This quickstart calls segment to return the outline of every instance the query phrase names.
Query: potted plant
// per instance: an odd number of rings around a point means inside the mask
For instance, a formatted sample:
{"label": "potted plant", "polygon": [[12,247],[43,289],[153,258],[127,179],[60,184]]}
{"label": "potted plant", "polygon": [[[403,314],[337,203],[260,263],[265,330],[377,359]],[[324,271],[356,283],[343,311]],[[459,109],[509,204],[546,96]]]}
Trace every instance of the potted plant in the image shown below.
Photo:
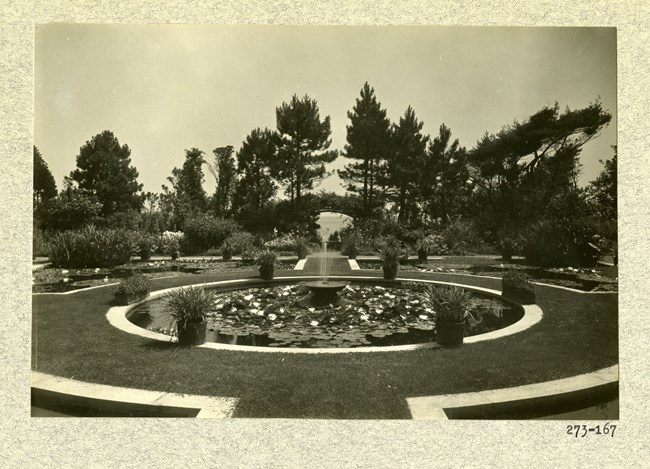
{"label": "potted plant", "polygon": [[170,317],[175,321],[178,344],[187,346],[204,344],[206,337],[206,315],[211,309],[215,301],[215,293],[211,290],[207,290],[201,286],[196,287],[178,288],[171,291],[165,295],[166,307],[169,312]]}
{"label": "potted plant", "polygon": [[385,280],[395,280],[399,267],[399,259],[402,255],[403,251],[397,241],[393,239],[386,242],[380,250],[379,248],[380,258],[382,262],[383,276]]}
{"label": "potted plant", "polygon": [[429,250],[429,246],[427,241],[427,237],[419,240],[416,244],[417,253],[419,262],[426,262],[428,258]]}
{"label": "potted plant", "polygon": [[222,247],[222,256],[223,260],[228,261],[232,259],[233,251],[233,247],[232,243],[228,240],[227,240],[223,242]]}
{"label": "potted plant", "polygon": [[512,256],[516,248],[516,244],[514,240],[510,238],[506,237],[500,241],[499,245],[501,252],[503,261],[509,262],[512,260]]}
{"label": "potted plant", "polygon": [[274,269],[275,263],[277,259],[277,254],[269,250],[265,250],[260,252],[257,257],[256,261],[259,266],[260,277],[265,280],[272,280],[274,275]]}
{"label": "potted plant", "polygon": [[427,290],[427,294],[430,304],[436,315],[435,325],[436,331],[436,341],[445,347],[456,347],[462,345],[464,336],[464,323],[465,315],[471,301],[471,293],[456,286],[446,287],[429,286]]}
{"label": "potted plant", "polygon": [[177,239],[173,239],[169,242],[169,246],[171,258],[172,262],[173,261],[177,260],[180,256],[180,252],[179,251],[180,247],[179,242]]}
{"label": "potted plant", "polygon": [[151,289],[151,282],[149,278],[142,274],[137,274],[123,280],[119,285],[115,293],[115,298],[118,303],[122,305],[129,305],[147,298]]}
{"label": "potted plant", "polygon": [[346,256],[350,259],[356,259],[359,252],[357,236],[356,233],[351,233],[346,237],[341,239],[341,246],[342,254]]}
{"label": "potted plant", "polygon": [[138,242],[139,253],[142,261],[146,261],[150,259],[154,248],[154,242],[153,237],[147,234],[143,234],[140,238]]}
{"label": "potted plant", "polygon": [[309,253],[310,249],[310,244],[309,240],[305,237],[301,236],[296,236],[293,241],[293,247],[299,259],[305,259]]}

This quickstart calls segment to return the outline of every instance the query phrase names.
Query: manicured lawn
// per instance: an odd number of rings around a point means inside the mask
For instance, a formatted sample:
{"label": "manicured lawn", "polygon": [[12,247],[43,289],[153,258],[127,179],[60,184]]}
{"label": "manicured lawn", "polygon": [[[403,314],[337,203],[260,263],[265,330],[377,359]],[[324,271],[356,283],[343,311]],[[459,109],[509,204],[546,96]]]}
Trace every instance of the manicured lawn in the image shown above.
{"label": "manicured lawn", "polygon": [[[542,322],[527,331],[506,338],[464,346],[460,349],[328,355],[240,352],[177,348],[174,344],[155,341],[128,334],[112,327],[105,318],[115,286],[64,295],[34,295],[33,300],[33,331],[32,368],[38,371],[89,382],[181,393],[236,397],[240,399],[235,415],[239,417],[370,418],[409,418],[405,398],[411,396],[465,392],[525,384],[567,377],[613,365],[618,362],[617,294],[583,294],[537,286],[538,303],[545,313]],[[408,273],[412,277],[452,281],[500,289],[500,281],[468,276]],[[237,275],[213,274],[154,280],[156,288],[229,278]],[[292,272],[277,272],[276,276],[296,274]]]}

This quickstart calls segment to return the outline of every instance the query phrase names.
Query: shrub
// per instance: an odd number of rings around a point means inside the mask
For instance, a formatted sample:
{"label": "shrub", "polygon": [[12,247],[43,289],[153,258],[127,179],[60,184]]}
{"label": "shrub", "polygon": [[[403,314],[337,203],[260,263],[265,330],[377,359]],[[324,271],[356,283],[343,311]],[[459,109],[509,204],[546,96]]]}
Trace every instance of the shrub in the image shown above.
{"label": "shrub", "polygon": [[151,235],[145,233],[140,235],[138,242],[138,248],[140,256],[142,260],[149,260],[152,254],[156,248],[155,242],[155,238]]}
{"label": "shrub", "polygon": [[473,224],[458,217],[458,218],[451,220],[442,232],[442,237],[451,254],[460,255],[468,253],[473,249],[475,249],[481,243],[479,239]]}
{"label": "shrub", "polygon": [[528,276],[522,272],[511,270],[504,274],[502,281],[502,295],[523,304],[534,304],[536,299],[534,287]]}
{"label": "shrub", "polygon": [[444,237],[438,234],[432,233],[421,238],[416,244],[416,248],[419,254],[421,252],[425,252],[430,255],[443,255],[449,253],[445,243]]}
{"label": "shrub", "polygon": [[291,234],[284,234],[280,236],[268,241],[264,243],[264,247],[271,250],[276,251],[293,251],[294,241],[294,236]]}
{"label": "shrub", "polygon": [[38,209],[38,218],[40,221],[41,228],[55,230],[67,230],[78,229],[96,221],[101,211],[102,205],[95,196],[87,195],[78,190],[72,190],[63,192],[56,197],[48,200]]}
{"label": "shrub", "polygon": [[48,244],[48,256],[53,266],[60,267],[82,268],[101,267],[111,267],[129,262],[137,238],[133,232],[117,229],[97,228],[93,226],[88,226],[78,230],[72,230],[56,233],[50,237]]}
{"label": "shrub", "polygon": [[425,292],[432,308],[436,314],[436,322],[457,323],[462,323],[472,301],[472,296],[470,292],[459,287],[453,286],[448,287],[446,286],[441,287],[429,285]]}
{"label": "shrub", "polygon": [[152,286],[152,281],[145,275],[141,274],[137,274],[127,278],[120,283],[115,293],[117,295],[133,295],[150,291]]}
{"label": "shrub", "polygon": [[498,244],[499,249],[503,260],[508,261],[512,260],[512,255],[518,250],[518,246],[515,240],[507,237],[500,240]]}
{"label": "shrub", "polygon": [[305,259],[310,252],[310,247],[311,243],[310,243],[308,238],[301,236],[295,236],[293,242],[293,249],[298,257],[300,259]]}
{"label": "shrub", "polygon": [[241,229],[235,221],[228,219],[218,218],[208,215],[200,215],[190,219],[186,222],[183,230],[184,234],[184,238],[181,242],[181,250],[187,254],[195,254],[204,252],[211,248],[219,247],[228,236]]}
{"label": "shrub", "polygon": [[246,250],[252,249],[254,245],[255,241],[255,237],[251,233],[244,231],[237,231],[232,234],[227,238],[224,241],[222,245],[222,250],[227,249],[234,254],[238,254]]}
{"label": "shrub", "polygon": [[241,260],[244,265],[250,265],[254,264],[257,257],[257,253],[255,249],[251,248],[243,251],[241,255]]}
{"label": "shrub", "polygon": [[196,287],[178,288],[171,291],[164,296],[165,304],[170,317],[176,322],[177,330],[183,328],[190,323],[198,323],[205,322],[207,313],[210,311],[215,301],[215,292],[211,290],[207,290],[201,287]]}
{"label": "shrub", "polygon": [[159,245],[157,251],[162,254],[169,254],[173,252],[179,251],[180,247],[180,242],[184,236],[182,232],[176,232],[166,231],[162,233]]}
{"label": "shrub", "polygon": [[359,253],[359,241],[357,233],[354,231],[346,233],[343,238],[342,236],[341,243],[341,251],[344,256],[347,256],[351,259],[355,259]]}

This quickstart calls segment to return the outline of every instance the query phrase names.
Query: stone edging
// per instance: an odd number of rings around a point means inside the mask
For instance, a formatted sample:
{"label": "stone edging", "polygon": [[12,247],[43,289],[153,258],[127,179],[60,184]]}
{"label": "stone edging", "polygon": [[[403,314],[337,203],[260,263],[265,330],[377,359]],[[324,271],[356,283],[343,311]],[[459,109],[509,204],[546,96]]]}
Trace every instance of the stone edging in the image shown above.
{"label": "stone edging", "polygon": [[[312,349],[262,347],[212,343],[206,343],[198,347],[207,349],[269,353],[335,354],[347,353],[392,352],[439,348],[438,343],[429,343],[408,345],[377,347],[335,348],[310,348]],[[125,332],[154,340],[165,341],[171,341],[170,336],[141,328],[130,322],[126,316],[129,310],[141,303],[161,296],[178,287],[160,290],[151,293],[150,297],[140,302],[125,306],[118,306],[110,308],[106,315],[107,319],[111,325]],[[531,327],[539,322],[542,318],[542,310],[536,305],[517,305],[523,308],[525,314],[520,320],[508,327],[495,331],[466,338],[464,343],[474,343],[488,340],[492,340],[520,332]],[[449,282],[418,279],[398,278],[397,280],[457,286],[492,296],[507,301],[502,296],[500,291],[480,287]],[[205,286],[211,286],[252,283],[256,281],[248,279],[230,280],[212,282],[201,284]],[[377,277],[347,276],[332,276],[329,278],[363,280],[377,280]],[[276,280],[286,280],[299,281],[303,279],[321,278],[317,276],[305,276],[301,277],[277,277]]]}
{"label": "stone edging", "polygon": [[597,371],[568,378],[514,387],[459,394],[451,394],[432,396],[411,397],[406,399],[413,419],[420,420],[445,420],[450,418],[449,414],[463,418],[473,418],[501,412],[514,411],[527,407],[551,407],[561,401],[594,399],[599,394],[618,394],[618,364]]}
{"label": "stone edging", "polygon": [[194,416],[198,418],[227,418],[232,417],[238,399],[229,397],[217,397],[169,393],[105,385],[85,382],[32,371],[31,376],[32,404],[38,407],[39,401],[55,401],[60,404],[116,412],[142,414],[154,416],[170,416],[183,417]]}

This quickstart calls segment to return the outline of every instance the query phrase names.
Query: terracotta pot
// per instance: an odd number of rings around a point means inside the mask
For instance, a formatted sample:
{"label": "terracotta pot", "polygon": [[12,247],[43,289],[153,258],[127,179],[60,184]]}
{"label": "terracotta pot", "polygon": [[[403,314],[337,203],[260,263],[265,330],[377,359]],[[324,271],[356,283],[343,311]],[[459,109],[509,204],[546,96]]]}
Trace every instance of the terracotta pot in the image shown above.
{"label": "terracotta pot", "polygon": [[418,260],[421,262],[426,262],[428,258],[428,251],[425,249],[421,249],[417,251],[418,256]]}
{"label": "terracotta pot", "polygon": [[387,280],[395,280],[397,275],[398,267],[398,266],[389,265],[385,265],[381,268],[383,268],[383,278]]}
{"label": "terracotta pot", "polygon": [[178,259],[180,253],[177,251],[171,253],[171,260],[173,261]]}
{"label": "terracotta pot", "polygon": [[457,323],[449,322],[438,322],[436,325],[436,339],[437,343],[445,347],[457,347],[462,345],[464,336],[464,324],[461,322]]}
{"label": "terracotta pot", "polygon": [[222,256],[223,260],[228,261],[232,259],[232,251],[223,250]]}
{"label": "terracotta pot", "polygon": [[203,344],[206,340],[206,334],[207,322],[202,322],[200,323],[186,323],[184,327],[178,329],[178,345],[194,346]]}
{"label": "terracotta pot", "polygon": [[259,268],[260,276],[262,279],[267,280],[272,280],[274,276],[274,266],[272,265],[261,265]]}

